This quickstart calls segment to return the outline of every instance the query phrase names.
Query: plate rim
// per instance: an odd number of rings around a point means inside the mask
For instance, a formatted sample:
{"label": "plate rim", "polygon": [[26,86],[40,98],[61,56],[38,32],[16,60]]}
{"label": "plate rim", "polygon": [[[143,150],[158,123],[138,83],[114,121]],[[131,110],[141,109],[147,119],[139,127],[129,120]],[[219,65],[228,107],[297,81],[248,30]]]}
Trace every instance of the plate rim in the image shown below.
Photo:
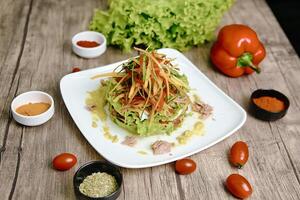
{"label": "plate rim", "polygon": [[[198,153],[224,140],[230,136],[243,126],[247,118],[247,114],[245,110],[235,101],[223,91],[213,82],[183,54],[175,49],[169,48],[163,48],[156,51],[170,51],[174,53],[190,65],[188,66],[191,67],[198,71],[207,82],[212,86],[238,108],[241,113],[242,118],[238,125],[234,129],[230,131],[226,134],[210,143],[209,144],[190,152],[183,155],[168,159],[149,164],[138,164],[138,165],[122,163],[109,158],[109,157],[104,155],[95,148],[92,143],[88,140],[80,126],[76,123],[73,116],[70,108],[65,101],[65,97],[63,93],[63,85],[65,81],[71,76],[75,75],[71,73],[66,75],[61,78],[60,83],[60,92],[64,103],[73,121],[76,125],[79,130],[88,143],[93,147],[95,151],[99,154],[106,160],[118,166],[126,168],[145,168],[157,166],[166,164]],[[86,72],[94,70],[100,68],[108,68],[113,65],[121,64],[127,61],[132,57],[121,61],[118,61],[113,63],[95,67],[94,68],[81,71],[82,72]]]}

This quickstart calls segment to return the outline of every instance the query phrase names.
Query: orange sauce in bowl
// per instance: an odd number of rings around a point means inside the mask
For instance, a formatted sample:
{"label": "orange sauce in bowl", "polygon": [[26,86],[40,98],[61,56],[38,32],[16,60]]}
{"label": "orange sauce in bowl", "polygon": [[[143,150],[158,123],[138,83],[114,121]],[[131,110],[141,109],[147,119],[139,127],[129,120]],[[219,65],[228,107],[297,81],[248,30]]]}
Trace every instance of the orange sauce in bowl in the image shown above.
{"label": "orange sauce in bowl", "polygon": [[21,115],[28,116],[33,116],[41,114],[45,112],[49,109],[51,105],[48,103],[40,102],[38,103],[30,103],[19,106],[16,110],[17,113]]}

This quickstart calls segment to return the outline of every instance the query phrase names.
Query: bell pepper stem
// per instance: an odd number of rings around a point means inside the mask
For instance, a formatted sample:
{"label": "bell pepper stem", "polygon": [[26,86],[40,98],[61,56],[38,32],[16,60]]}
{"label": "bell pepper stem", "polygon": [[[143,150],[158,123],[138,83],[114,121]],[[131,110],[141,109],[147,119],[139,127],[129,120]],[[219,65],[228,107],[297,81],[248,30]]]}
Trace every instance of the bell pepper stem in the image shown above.
{"label": "bell pepper stem", "polygon": [[260,68],[259,68],[252,63],[253,57],[251,53],[246,53],[242,54],[238,59],[238,61],[237,65],[241,67],[249,67],[255,71],[256,73],[260,73],[261,69],[260,71]]}

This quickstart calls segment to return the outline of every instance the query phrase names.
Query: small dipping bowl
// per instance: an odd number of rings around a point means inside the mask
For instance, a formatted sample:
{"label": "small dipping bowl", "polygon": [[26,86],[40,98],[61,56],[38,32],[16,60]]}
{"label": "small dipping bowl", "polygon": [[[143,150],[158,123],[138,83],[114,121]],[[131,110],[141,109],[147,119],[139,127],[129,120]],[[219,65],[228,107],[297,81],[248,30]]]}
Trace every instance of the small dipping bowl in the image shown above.
{"label": "small dipping bowl", "polygon": [[[260,89],[255,91],[254,91],[251,96],[250,103],[250,112],[257,118],[264,121],[274,121],[279,119],[285,116],[288,110],[290,103],[288,98],[283,94],[278,91],[272,89],[268,90]],[[264,97],[262,96],[274,97],[280,100],[284,103],[284,110],[283,110],[279,112],[272,112],[265,110],[257,105],[255,104],[253,99],[261,97]]]}
{"label": "small dipping bowl", "polygon": [[[123,181],[121,172],[119,168],[107,162],[101,161],[91,161],[81,166],[77,171],[74,176],[73,181],[74,191],[77,199],[80,200],[114,200],[118,198],[121,192],[121,188],[122,182]],[[98,197],[96,198],[87,196],[80,192],[79,187],[80,185],[87,176],[92,175],[92,173],[96,173],[98,172],[105,172],[110,175],[114,176],[117,182],[118,186],[117,190],[111,194],[107,196],[102,197]]]}
{"label": "small dipping bowl", "polygon": [[[48,121],[54,114],[54,101],[52,97],[48,94],[44,92],[40,91],[28,91],[30,92],[26,92],[19,95],[12,101],[11,106],[12,115],[13,117],[17,122],[26,126],[37,126],[42,124]],[[22,115],[16,112],[16,109],[21,106],[30,103],[41,103],[39,102],[47,103],[51,104],[50,105],[49,109],[39,115],[29,116]]]}
{"label": "small dipping bowl", "polygon": [[[99,56],[105,52],[106,50],[106,39],[104,35],[100,33],[92,31],[86,31],[76,34],[72,39],[72,49],[74,53],[81,57],[86,58],[94,58]],[[100,44],[99,46],[95,47],[87,48],[89,47],[81,47],[76,43],[80,41],[94,41]]]}

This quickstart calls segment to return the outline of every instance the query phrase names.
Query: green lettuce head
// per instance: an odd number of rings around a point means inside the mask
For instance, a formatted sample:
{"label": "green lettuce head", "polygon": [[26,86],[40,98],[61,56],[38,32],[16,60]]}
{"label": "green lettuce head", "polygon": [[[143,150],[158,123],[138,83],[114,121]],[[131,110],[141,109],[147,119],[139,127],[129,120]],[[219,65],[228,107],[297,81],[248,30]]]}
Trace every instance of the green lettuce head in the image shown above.
{"label": "green lettuce head", "polygon": [[131,47],[140,45],[149,46],[154,49],[163,47],[174,48],[183,51],[193,46],[205,43],[213,38],[214,32],[220,21],[224,12],[232,5],[233,0],[145,0],[109,0],[109,11],[96,10],[92,20],[89,26],[90,30],[101,32],[107,37],[108,44],[117,46],[126,51],[130,51]]}

